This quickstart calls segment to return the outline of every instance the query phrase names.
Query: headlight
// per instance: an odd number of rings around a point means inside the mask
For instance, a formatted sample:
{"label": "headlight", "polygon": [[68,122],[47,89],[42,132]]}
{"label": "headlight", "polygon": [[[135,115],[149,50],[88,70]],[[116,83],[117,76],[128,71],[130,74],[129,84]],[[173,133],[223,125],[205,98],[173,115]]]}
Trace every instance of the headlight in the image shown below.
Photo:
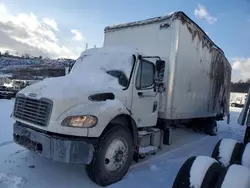
{"label": "headlight", "polygon": [[73,127],[84,128],[89,128],[94,127],[97,123],[98,120],[97,117],[89,115],[83,115],[81,116],[70,116],[63,120],[62,125],[63,126]]}

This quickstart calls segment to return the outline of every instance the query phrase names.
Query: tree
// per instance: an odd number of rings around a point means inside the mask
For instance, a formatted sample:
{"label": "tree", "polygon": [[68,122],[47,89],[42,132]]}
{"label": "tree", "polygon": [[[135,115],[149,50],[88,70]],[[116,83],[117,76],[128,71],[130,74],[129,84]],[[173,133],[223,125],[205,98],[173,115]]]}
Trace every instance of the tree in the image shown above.
{"label": "tree", "polygon": [[6,56],[9,56],[9,51],[7,51],[3,54]]}
{"label": "tree", "polygon": [[240,80],[236,83],[231,83],[231,92],[234,92],[247,93],[249,89],[250,85],[250,79],[249,79],[246,81]]}
{"label": "tree", "polygon": [[40,61],[42,58],[41,54],[39,57]]}
{"label": "tree", "polygon": [[27,53],[25,53],[25,58],[28,59],[30,58],[30,55]]}

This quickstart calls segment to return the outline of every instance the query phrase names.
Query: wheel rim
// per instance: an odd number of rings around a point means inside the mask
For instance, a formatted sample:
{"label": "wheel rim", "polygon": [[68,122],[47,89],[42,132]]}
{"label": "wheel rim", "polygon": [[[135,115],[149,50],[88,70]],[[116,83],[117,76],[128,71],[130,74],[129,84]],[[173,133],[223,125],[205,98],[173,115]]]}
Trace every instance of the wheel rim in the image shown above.
{"label": "wheel rim", "polygon": [[108,171],[113,172],[118,170],[124,165],[127,160],[128,154],[128,148],[127,144],[125,140],[121,138],[117,139],[115,139],[108,147],[105,155],[104,162],[105,167]]}

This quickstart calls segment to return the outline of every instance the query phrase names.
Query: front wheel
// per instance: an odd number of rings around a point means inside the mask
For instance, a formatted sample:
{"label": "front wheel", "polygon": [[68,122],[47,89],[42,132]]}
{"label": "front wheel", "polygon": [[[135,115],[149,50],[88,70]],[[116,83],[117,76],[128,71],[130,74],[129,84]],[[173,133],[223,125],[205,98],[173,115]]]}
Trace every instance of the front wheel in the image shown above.
{"label": "front wheel", "polygon": [[101,186],[106,186],[116,182],[120,180],[124,177],[128,170],[132,161],[133,157],[133,151],[134,151],[133,147],[132,136],[129,130],[125,127],[118,125],[114,125],[111,129],[106,132],[101,138],[98,145],[97,145],[95,153],[91,164],[86,167],[87,173],[90,179],[96,183]]}

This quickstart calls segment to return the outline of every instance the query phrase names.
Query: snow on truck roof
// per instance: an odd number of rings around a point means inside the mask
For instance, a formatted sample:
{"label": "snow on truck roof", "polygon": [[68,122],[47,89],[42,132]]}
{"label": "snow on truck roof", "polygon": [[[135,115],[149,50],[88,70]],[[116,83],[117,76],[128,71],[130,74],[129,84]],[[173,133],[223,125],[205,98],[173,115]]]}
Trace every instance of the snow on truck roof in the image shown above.
{"label": "snow on truck roof", "polygon": [[106,71],[118,70],[123,72],[127,78],[129,78],[132,70],[133,64],[133,55],[137,56],[139,51],[135,49],[135,50],[123,47],[116,46],[114,47],[109,47],[93,48],[82,52],[80,57],[77,59],[68,76],[78,78],[75,80],[80,80],[81,83],[83,79],[88,80],[88,83],[85,83],[86,85],[97,88],[106,87],[118,88],[117,87],[121,88],[121,86],[118,82],[117,77],[116,78]]}
{"label": "snow on truck roof", "polygon": [[213,47],[218,49],[219,50],[224,54],[223,50],[218,47],[209,37],[200,27],[199,25],[198,25],[182,11],[178,11],[173,13],[165,16],[156,17],[143,20],[139,21],[132,22],[120,24],[109,26],[107,26],[104,30],[105,33],[119,30],[127,28],[135,27],[140,26],[147,25],[155,23],[159,23],[167,20],[172,21],[178,19],[179,19],[184,23],[186,22],[193,23],[195,26],[212,45],[213,43]]}
{"label": "snow on truck roof", "polygon": [[82,52],[80,56],[81,57],[88,55],[92,55],[93,53],[95,54],[99,53],[97,54],[114,54],[112,55],[116,54],[118,55],[120,54],[129,56],[140,54],[144,54],[137,49],[136,48],[134,49],[129,48],[121,46],[111,46],[113,47],[109,47],[93,48],[89,49]]}

